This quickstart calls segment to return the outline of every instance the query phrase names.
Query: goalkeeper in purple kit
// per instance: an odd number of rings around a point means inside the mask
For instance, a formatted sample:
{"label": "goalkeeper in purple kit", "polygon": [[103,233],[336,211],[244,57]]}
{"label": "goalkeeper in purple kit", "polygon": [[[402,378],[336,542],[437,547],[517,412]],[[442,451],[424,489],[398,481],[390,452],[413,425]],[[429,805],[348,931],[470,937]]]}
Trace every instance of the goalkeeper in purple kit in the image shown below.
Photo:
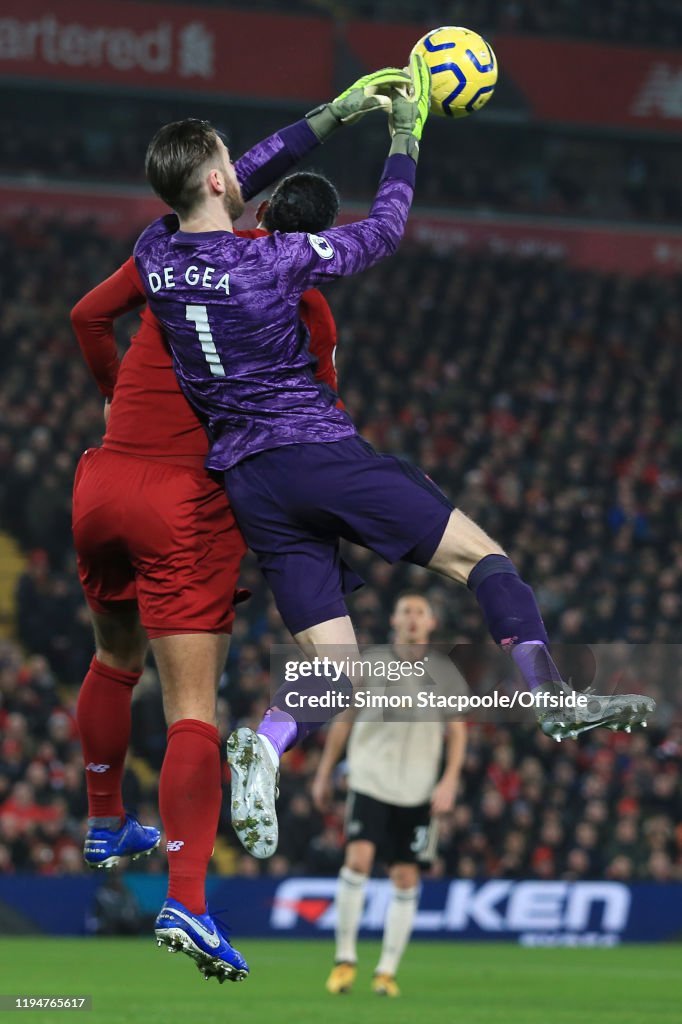
{"label": "goalkeeper in purple kit", "polygon": [[[181,228],[173,235],[164,219],[150,226],[138,240],[134,256],[152,308],[168,337],[180,386],[206,424],[212,443],[206,467],[222,473],[236,518],[271,588],[285,624],[307,656],[323,655],[330,644],[354,658],[358,648],[343,596],[361,583],[339,556],[340,538],[366,546],[391,562],[405,560],[431,569],[473,590],[494,641],[509,650],[531,691],[568,692],[548,652],[548,640],[535,597],[502,549],[450,502],[427,476],[405,461],[375,452],[336,403],[336,396],[314,381],[297,313],[301,293],[310,286],[363,271],[395,251],[403,234],[413,194],[420,139],[429,108],[430,76],[422,58],[413,56],[410,76],[391,68],[366,77],[341,96],[287,130],[302,150],[312,137],[320,141],[368,107],[390,103],[391,146],[377,194],[366,220],[318,234],[276,234],[252,241],[235,237],[231,225],[244,209],[229,154],[214,130],[204,122],[180,122],[160,129],[147,152],[147,175],[155,191],[178,213]],[[242,728],[227,743],[233,774],[232,813],[234,826],[247,850],[260,858],[273,854],[277,843],[275,800],[278,758],[313,727],[290,716],[282,699],[277,699],[256,733]],[[545,732],[559,739],[602,725],[628,729],[653,711],[653,701],[640,696],[590,696],[588,706],[558,711],[539,704],[536,714]]]}

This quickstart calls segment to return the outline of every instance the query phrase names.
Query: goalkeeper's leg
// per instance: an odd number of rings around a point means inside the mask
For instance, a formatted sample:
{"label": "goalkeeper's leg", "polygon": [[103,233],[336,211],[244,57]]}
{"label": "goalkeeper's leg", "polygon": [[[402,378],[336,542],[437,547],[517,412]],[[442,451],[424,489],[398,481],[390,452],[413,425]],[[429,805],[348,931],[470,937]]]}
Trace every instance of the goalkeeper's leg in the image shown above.
{"label": "goalkeeper's leg", "polygon": [[[495,543],[472,521],[457,509],[451,513],[444,534],[426,567],[468,586],[475,594],[489,630],[496,643],[509,650],[530,691],[547,690],[564,695],[571,690],[563,681],[549,653],[547,635],[533,591],[520,577],[513,563]],[[656,707],[653,699],[634,694],[601,696],[591,693],[584,707],[548,709],[546,704],[538,704],[536,714],[544,732],[558,740],[601,726],[630,731],[633,725],[644,725]]]}

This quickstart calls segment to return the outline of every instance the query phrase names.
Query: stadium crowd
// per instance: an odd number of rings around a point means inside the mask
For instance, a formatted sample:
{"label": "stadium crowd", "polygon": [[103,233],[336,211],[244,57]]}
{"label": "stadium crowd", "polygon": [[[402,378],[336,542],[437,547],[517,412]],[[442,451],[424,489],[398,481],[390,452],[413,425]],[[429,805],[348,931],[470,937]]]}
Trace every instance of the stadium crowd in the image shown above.
{"label": "stadium crowd", "polygon": [[[532,726],[495,727],[473,724],[468,727],[469,743],[456,810],[441,821],[439,853],[430,876],[592,879],[682,881],[682,840],[680,782],[682,731],[679,726],[629,737],[600,733],[560,748]],[[87,870],[81,858],[87,811],[81,755],[72,714],[73,693],[59,688],[46,660],[40,656],[24,657],[16,644],[0,643],[0,873],[28,870],[43,875],[80,873]],[[333,874],[341,866],[344,780],[340,773],[333,810],[323,818],[312,809],[308,785],[319,756],[319,739],[285,759],[281,781],[280,813],[281,837],[278,853],[266,864],[233,850],[230,869],[246,875],[298,873]],[[124,777],[125,804],[138,812],[146,823],[158,824],[155,775],[149,768],[162,757],[163,734],[159,693],[152,672],[142,681],[134,707],[133,763]],[[254,661],[251,677],[240,678],[240,702],[221,697],[221,725],[227,729],[240,703],[251,712],[240,720],[255,723],[254,708],[261,707],[265,673],[260,659]],[[162,856],[145,861],[143,871],[160,872],[165,868]],[[226,816],[219,831],[223,843],[236,843]],[[239,660],[249,662],[254,657],[242,650]],[[143,772],[137,765],[143,754],[147,762]]]}
{"label": "stadium crowd", "polygon": [[[505,546],[525,576],[535,584],[550,634],[557,642],[645,644],[662,680],[681,693],[679,658],[670,657],[682,623],[682,418],[678,404],[682,351],[682,285],[674,279],[630,279],[581,271],[544,259],[443,253],[412,244],[361,278],[339,282],[327,291],[339,323],[339,373],[343,398],[367,440],[414,460]],[[102,404],[70,333],[68,311],[76,298],[125,259],[130,246],[110,242],[93,227],[20,222],[0,233],[2,332],[0,367],[0,522],[29,555],[17,592],[17,643],[0,646],[0,871],[77,872],[83,870],[80,854],[86,810],[80,753],[73,718],[76,690],[92,652],[87,616],[76,580],[70,541],[69,502],[74,467],[82,450],[102,437]],[[585,878],[592,877],[682,879],[681,737],[679,707],[657,682],[660,712],[648,733],[627,737],[598,732],[558,748],[532,726],[500,727],[472,724],[458,807],[442,824],[436,874]],[[280,851],[265,867],[238,852],[227,819],[221,825],[221,838],[233,851],[231,870],[335,872],[341,863],[343,775],[333,812],[323,818],[312,810],[308,787],[319,756],[319,738],[289,756],[282,779]],[[408,585],[429,594],[448,642],[484,640],[480,615],[471,596],[409,567],[392,568],[354,547],[347,556],[368,581],[350,606],[362,642],[386,642],[394,595]],[[238,612],[230,658],[220,691],[220,730],[258,720],[267,703],[269,645],[286,640],[274,606],[250,558],[241,579],[254,595]],[[131,764],[125,780],[127,804],[151,824],[157,820],[155,784],[166,741],[158,685],[151,667],[137,689]],[[163,870],[163,857],[144,862],[151,871]],[[135,329],[130,317],[121,337]]]}
{"label": "stadium crowd", "polygon": [[[549,129],[523,123],[496,121],[493,116],[454,124],[431,120],[420,160],[418,203],[472,211],[645,222],[669,225],[682,223],[682,156],[674,140],[654,137],[625,139]],[[76,125],[68,115],[74,100],[68,91],[49,94],[17,90],[9,95],[0,114],[0,155],[3,173],[34,184],[48,178],[144,186],[142,171],[146,146],[159,124],[185,116],[206,116],[226,132],[231,150],[238,155],[255,142],[254,128],[262,136],[301,116],[301,108],[251,111],[208,102],[139,98],[132,112],[127,97],[78,96],[79,119]],[[314,154],[309,163],[333,177],[346,199],[365,199],[374,189],[386,151],[385,133],[360,127],[361,146],[328,145]],[[53,123],[61,124],[58,134],[49,129]],[[503,101],[496,98],[496,109],[504,109]]]}
{"label": "stadium crowd", "polygon": [[[674,46],[682,42],[682,32],[676,0],[553,0],[552,4],[544,0],[480,0],[475,6],[476,26],[485,33],[500,32],[519,32],[544,35],[578,36],[603,41]],[[472,5],[469,0],[329,0],[295,0],[286,8],[292,12],[333,16],[339,19],[358,17],[380,21],[414,21],[424,24],[469,25],[472,20]],[[172,0],[184,6],[225,6],[224,0]],[[252,0],[250,7],[259,10],[279,11],[275,0]],[[244,6],[241,2],[229,5],[238,9]]]}

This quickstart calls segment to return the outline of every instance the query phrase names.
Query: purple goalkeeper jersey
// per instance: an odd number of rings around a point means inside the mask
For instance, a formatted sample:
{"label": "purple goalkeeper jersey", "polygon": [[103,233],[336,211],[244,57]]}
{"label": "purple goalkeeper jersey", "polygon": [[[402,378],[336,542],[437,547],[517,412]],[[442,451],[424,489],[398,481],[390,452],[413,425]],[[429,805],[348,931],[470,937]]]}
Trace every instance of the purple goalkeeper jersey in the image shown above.
{"label": "purple goalkeeper jersey", "polygon": [[[357,433],[351,419],[336,407],[337,396],[313,379],[307,334],[299,321],[298,306],[302,293],[314,284],[362,271],[394,251],[402,237],[413,194],[415,163],[407,156],[390,157],[369,215],[365,220],[318,234],[278,233],[257,239],[243,239],[225,230],[200,233],[173,232],[174,218],[162,218],[145,229],[134,248],[135,260],[152,309],[166,333],[181,388],[208,428],[212,442],[206,466],[222,472],[257,452],[292,444],[336,441]],[[251,151],[250,178],[258,174],[257,147]],[[272,165],[271,149],[262,161]],[[300,130],[313,134],[305,123]]]}

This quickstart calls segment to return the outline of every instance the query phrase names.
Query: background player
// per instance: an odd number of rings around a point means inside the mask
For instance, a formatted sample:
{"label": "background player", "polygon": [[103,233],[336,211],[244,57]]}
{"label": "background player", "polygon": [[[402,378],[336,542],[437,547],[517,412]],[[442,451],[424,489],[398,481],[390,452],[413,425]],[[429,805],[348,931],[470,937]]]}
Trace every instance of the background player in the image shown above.
{"label": "background player", "polygon": [[[339,554],[339,537],[360,543],[393,562],[404,558],[472,588],[495,642],[510,650],[530,689],[563,687],[549,653],[547,636],[534,595],[500,547],[453,505],[423,473],[393,457],[379,455],[359,437],[353,424],[306,376],[294,315],[299,296],[310,284],[362,271],[397,249],[412,200],[419,141],[428,112],[430,79],[422,60],[415,55],[412,62],[413,95],[392,92],[392,148],[368,219],[318,235],[276,235],[258,240],[250,247],[234,236],[229,198],[235,175],[225,146],[210,128],[185,121],[165,126],[153,139],[147,153],[147,174],[157,193],[178,211],[182,229],[172,235],[163,219],[150,226],[136,243],[135,258],[151,304],[167,332],[181,386],[204,417],[214,439],[207,466],[225,472],[226,487],[249,546],[256,552],[285,623],[303,650],[315,655],[331,644],[353,654],[357,646],[343,598],[346,571]],[[243,728],[229,742],[229,760],[233,769],[232,822],[248,851],[266,857],[277,847],[275,792],[279,756],[309,729],[279,709],[265,718],[257,735]],[[649,698],[590,696],[592,710],[581,710],[578,718],[563,711],[537,712],[544,727],[558,738],[600,725],[629,728],[653,711]]]}
{"label": "background player", "polygon": [[[357,936],[363,911],[366,883],[377,857],[388,866],[392,890],[385,920],[381,955],[372,980],[372,991],[387,996],[400,995],[395,976],[410,937],[419,898],[419,865],[428,865],[436,852],[437,816],[453,809],[466,747],[466,724],[439,717],[437,711],[411,713],[408,720],[395,720],[381,711],[360,711],[354,723],[337,719],[330,725],[323,754],[313,785],[313,798],[320,812],[326,810],[333,769],[348,739],[347,759],[349,791],[346,819],[346,850],[336,893],[336,963],[325,985],[331,994],[350,992],[356,976]],[[428,653],[428,676],[436,686],[441,678],[451,690],[455,678],[463,693],[467,686],[446,657],[427,648],[437,624],[429,599],[418,593],[405,593],[397,600],[391,620],[394,636],[391,648],[371,648],[363,652],[363,661],[419,661]],[[425,688],[426,680],[406,677],[401,682],[401,692],[410,692],[410,684]],[[445,745],[445,764],[438,778]]]}
{"label": "background player", "polygon": [[[204,934],[218,935],[205,910],[205,876],[215,837],[221,800],[219,739],[215,723],[215,686],[224,663],[233,614],[231,600],[245,548],[221,487],[202,469],[208,446],[204,431],[178,387],[158,321],[145,309],[142,327],[119,369],[112,319],[144,303],[144,293],[131,260],[74,308],[72,320],[87,360],[108,403],[114,397],[103,448],[86,453],[78,469],[74,496],[74,528],[81,578],[93,616],[97,650],[80,694],[77,715],[87,769],[90,822],[84,857],[94,866],[109,866],[123,856],[150,852],[159,841],[158,830],[142,827],[123,811],[120,785],[130,732],[130,697],[145,660],[147,633],[151,639],[162,683],[169,738],[160,784],[160,806],[168,841],[170,875],[168,896],[183,922],[198,925],[182,939],[176,927],[166,938],[207,954],[197,959],[207,972],[235,977],[245,970],[245,963],[221,935],[218,945],[202,943]],[[295,224],[292,203],[301,202],[301,227],[320,230],[332,224],[338,211],[338,195],[332,185],[320,176],[308,175],[284,182],[260,212],[277,228],[279,206],[287,211],[281,225],[286,230]],[[248,197],[268,174],[278,174],[318,142],[315,117],[267,139],[238,162],[237,177]],[[336,338],[333,319],[320,293],[310,292],[301,304],[324,383],[335,389],[332,353]],[[364,89],[344,107],[368,108]]]}

